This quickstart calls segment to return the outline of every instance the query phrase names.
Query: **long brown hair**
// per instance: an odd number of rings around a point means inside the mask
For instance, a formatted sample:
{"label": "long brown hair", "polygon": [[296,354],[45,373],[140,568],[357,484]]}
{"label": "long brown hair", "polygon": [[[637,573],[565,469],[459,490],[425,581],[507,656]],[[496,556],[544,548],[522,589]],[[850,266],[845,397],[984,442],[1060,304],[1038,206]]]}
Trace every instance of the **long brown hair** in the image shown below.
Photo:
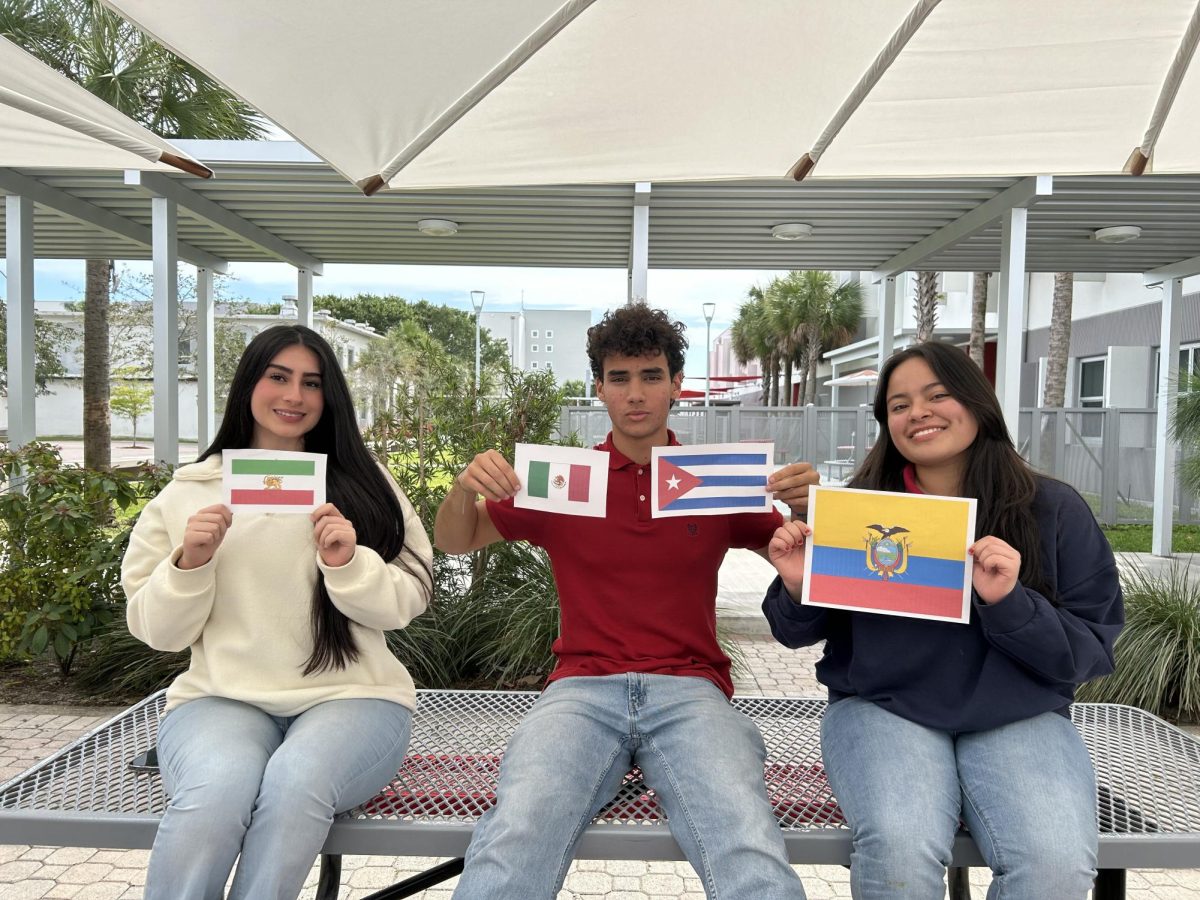
{"label": "long brown hair", "polygon": [[974,417],[979,433],[966,451],[962,495],[977,499],[976,536],[995,535],[1011,545],[1022,555],[1020,582],[1053,600],[1041,568],[1040,537],[1032,507],[1040,476],[1035,474],[1015,449],[994,390],[981,371],[961,349],[940,342],[924,342],[897,351],[885,363],[879,375],[873,409],[874,416],[880,426],[878,438],[864,462],[848,483],[848,487],[877,490],[904,491],[903,471],[908,462],[893,443],[888,426],[887,401],[888,386],[895,368],[914,357],[924,360],[946,391]]}

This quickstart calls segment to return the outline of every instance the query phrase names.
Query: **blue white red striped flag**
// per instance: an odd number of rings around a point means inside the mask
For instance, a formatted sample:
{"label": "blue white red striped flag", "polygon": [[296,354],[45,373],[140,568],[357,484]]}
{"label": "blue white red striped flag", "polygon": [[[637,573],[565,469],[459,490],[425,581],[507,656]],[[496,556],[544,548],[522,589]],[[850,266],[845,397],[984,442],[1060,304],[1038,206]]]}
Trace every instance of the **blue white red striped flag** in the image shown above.
{"label": "blue white red striped flag", "polygon": [[767,488],[767,479],[773,470],[774,443],[736,443],[687,446],[654,447],[652,451],[652,517],[663,517],[770,512],[774,505]]}

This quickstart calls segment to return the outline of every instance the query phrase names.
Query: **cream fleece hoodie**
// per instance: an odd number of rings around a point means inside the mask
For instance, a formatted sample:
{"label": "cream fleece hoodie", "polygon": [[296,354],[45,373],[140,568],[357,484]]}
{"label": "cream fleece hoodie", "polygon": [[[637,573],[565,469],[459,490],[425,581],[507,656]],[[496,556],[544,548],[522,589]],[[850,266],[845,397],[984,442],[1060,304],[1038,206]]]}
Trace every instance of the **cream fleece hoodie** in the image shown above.
{"label": "cream fleece hoodie", "polygon": [[[222,502],[220,455],[215,455],[201,462],[180,467],[164,490],[146,506],[134,528],[122,566],[122,583],[128,599],[127,620],[131,633],[155,649],[176,651],[191,647],[191,665],[167,690],[167,710],[199,697],[220,696],[250,703],[275,716],[293,716],[325,700],[359,698],[387,699],[415,709],[415,690],[410,674],[385,646],[383,630],[401,628],[426,608],[431,596],[431,545],[408,499],[396,488],[404,514],[405,546],[398,558],[387,563],[375,551],[359,544],[350,563],[333,569],[320,562],[313,539],[313,524],[305,514],[237,513],[213,559],[195,570],[177,569],[187,518],[203,507]],[[319,567],[334,605],[348,617],[361,655],[345,668],[307,676],[301,673],[312,651],[311,604]]]}

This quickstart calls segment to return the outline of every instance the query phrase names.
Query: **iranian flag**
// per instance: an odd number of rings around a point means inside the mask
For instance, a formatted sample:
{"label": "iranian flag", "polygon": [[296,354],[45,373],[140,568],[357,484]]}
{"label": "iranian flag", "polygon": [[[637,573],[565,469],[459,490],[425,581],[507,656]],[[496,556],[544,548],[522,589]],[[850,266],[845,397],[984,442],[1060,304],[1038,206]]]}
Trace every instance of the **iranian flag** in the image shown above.
{"label": "iranian flag", "polygon": [[578,448],[525,444],[517,444],[513,466],[522,486],[514,501],[515,506],[556,513],[601,517],[606,514],[607,482],[609,455],[603,452]]}
{"label": "iranian flag", "polygon": [[277,451],[226,451],[223,455],[223,478],[226,504],[231,510],[308,513],[325,501],[325,455]]}

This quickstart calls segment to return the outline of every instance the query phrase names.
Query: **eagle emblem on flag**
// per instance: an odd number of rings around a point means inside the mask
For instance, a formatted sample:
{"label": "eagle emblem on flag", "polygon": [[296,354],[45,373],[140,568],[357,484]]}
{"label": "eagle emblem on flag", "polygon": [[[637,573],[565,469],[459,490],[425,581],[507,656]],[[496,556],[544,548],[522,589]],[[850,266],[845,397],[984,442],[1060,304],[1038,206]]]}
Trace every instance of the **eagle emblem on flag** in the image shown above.
{"label": "eagle emblem on flag", "polygon": [[907,537],[896,537],[896,535],[911,533],[904,526],[885,526],[878,524],[867,525],[868,533],[864,539],[866,546],[866,564],[869,570],[887,582],[896,575],[902,574],[907,570],[910,544]]}

